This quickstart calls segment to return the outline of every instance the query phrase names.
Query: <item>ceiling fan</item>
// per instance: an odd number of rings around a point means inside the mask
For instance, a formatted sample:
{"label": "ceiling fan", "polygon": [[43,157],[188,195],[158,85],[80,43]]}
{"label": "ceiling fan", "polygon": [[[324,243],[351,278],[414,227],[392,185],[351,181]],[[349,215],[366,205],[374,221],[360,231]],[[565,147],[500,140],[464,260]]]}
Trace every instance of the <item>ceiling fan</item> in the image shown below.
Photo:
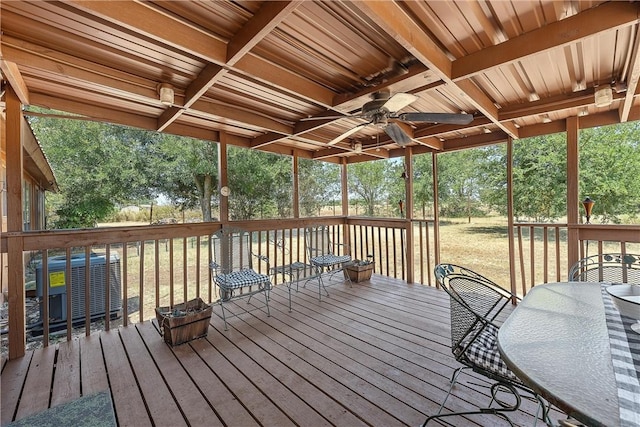
{"label": "ceiling fan", "polygon": [[368,121],[352,128],[330,141],[327,145],[333,145],[364,128],[369,125],[377,125],[383,128],[385,132],[394,142],[402,146],[407,144],[412,140],[395,121],[406,122],[438,123],[466,125],[473,120],[473,116],[469,114],[414,112],[398,113],[398,111],[406,107],[418,99],[415,95],[407,93],[397,93],[391,97],[388,89],[372,93],[373,100],[364,104],[360,114],[337,116],[330,116],[303,118],[302,121],[309,120],[318,120],[346,118],[361,118]]}

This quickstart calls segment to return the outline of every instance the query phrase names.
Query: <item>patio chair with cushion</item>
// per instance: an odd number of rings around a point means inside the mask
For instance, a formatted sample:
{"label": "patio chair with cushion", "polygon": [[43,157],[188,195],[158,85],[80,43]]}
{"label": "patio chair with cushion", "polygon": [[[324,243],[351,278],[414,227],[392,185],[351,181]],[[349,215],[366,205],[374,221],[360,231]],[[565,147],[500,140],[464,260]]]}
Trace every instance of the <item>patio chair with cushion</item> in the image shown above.
{"label": "patio chair with cushion", "polygon": [[264,294],[267,313],[270,317],[269,304],[269,292],[273,286],[268,274],[261,274],[253,268],[253,257],[266,263],[266,272],[270,271],[269,261],[268,257],[254,254],[252,250],[250,233],[238,228],[224,227],[212,236],[212,252],[213,258],[210,264],[212,272],[212,279],[218,288],[220,297],[219,301],[222,308],[223,320],[227,331],[227,325],[225,311],[225,304],[233,300],[246,297],[249,304],[253,295],[260,293]]}
{"label": "patio chair with cushion", "polygon": [[635,284],[640,284],[640,255],[632,254],[606,253],[586,257],[575,263],[569,271],[569,281],[592,282],[624,283]]}
{"label": "patio chair with cushion", "polygon": [[[523,396],[538,402],[538,413],[542,407],[542,419],[551,424],[548,418],[548,404],[523,383],[518,378],[507,366],[499,354],[497,339],[499,327],[507,314],[502,311],[517,297],[481,275],[463,267],[451,264],[440,264],[434,268],[437,282],[450,296],[451,335],[451,347],[455,359],[463,365],[454,370],[448,391],[437,414],[426,418],[423,427],[433,420],[454,416],[464,416],[476,414],[490,414],[495,415],[514,425],[506,414],[519,410]],[[458,412],[442,413],[445,404],[459,376],[466,368],[487,378],[493,383],[490,385],[491,399],[487,407]],[[508,395],[512,396],[508,399],[504,399]]]}
{"label": "patio chair with cushion", "polygon": [[[318,279],[319,293],[319,299],[321,299],[321,290],[323,289],[328,297],[328,292],[323,281],[322,274],[326,272],[331,272],[330,277],[339,272],[343,271],[344,264],[351,261],[349,245],[345,243],[339,243],[334,241],[331,236],[330,228],[325,226],[305,228],[305,244],[310,264],[316,269]],[[351,282],[347,275],[344,280]]]}

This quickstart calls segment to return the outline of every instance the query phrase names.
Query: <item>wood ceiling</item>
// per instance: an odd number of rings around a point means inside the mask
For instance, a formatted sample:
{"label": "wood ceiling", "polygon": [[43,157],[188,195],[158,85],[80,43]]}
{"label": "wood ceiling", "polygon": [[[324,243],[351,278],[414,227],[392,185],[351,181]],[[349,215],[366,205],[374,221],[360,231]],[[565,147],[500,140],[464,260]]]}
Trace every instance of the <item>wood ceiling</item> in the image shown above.
{"label": "wood ceiling", "polygon": [[[365,121],[355,118],[302,120],[311,117],[355,114],[380,89],[414,94],[419,98],[402,112],[472,113],[475,119],[468,125],[399,123],[410,136],[414,153],[450,150],[563,131],[566,117],[578,116],[580,128],[640,119],[639,3],[626,1],[409,1],[156,1],[142,2],[125,0],[116,2],[84,1],[1,1],[0,65],[3,79],[11,83],[23,103],[71,113],[90,119],[173,133],[307,158],[353,162],[400,156],[405,152],[379,126],[369,125],[336,144],[328,145],[332,139]],[[612,86],[614,102],[601,108],[594,105],[594,89]],[[175,87],[175,105],[161,104],[157,88],[163,82]],[[354,151],[356,141],[364,146],[361,154]]]}

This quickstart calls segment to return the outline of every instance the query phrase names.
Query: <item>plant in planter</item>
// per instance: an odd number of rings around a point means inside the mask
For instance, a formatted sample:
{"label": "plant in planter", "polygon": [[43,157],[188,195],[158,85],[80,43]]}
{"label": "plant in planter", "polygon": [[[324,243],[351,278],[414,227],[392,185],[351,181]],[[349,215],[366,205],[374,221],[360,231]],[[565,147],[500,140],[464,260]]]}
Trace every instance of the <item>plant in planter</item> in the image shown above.
{"label": "plant in planter", "polygon": [[370,279],[373,271],[374,266],[374,262],[373,255],[367,255],[367,260],[362,260],[354,259],[351,263],[344,265],[344,271],[345,277],[348,277],[351,281],[356,283]]}

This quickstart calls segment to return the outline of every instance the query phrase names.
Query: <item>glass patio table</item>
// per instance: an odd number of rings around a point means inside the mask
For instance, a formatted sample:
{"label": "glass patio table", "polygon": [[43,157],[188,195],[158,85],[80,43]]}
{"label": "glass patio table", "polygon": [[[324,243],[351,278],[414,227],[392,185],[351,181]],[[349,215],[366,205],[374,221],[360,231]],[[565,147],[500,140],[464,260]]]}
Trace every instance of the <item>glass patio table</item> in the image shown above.
{"label": "glass patio table", "polygon": [[604,302],[600,283],[576,282],[564,282],[535,286],[520,303],[500,328],[498,336],[499,350],[509,368],[527,385],[570,416],[590,426],[621,426],[621,419],[618,392]]}

